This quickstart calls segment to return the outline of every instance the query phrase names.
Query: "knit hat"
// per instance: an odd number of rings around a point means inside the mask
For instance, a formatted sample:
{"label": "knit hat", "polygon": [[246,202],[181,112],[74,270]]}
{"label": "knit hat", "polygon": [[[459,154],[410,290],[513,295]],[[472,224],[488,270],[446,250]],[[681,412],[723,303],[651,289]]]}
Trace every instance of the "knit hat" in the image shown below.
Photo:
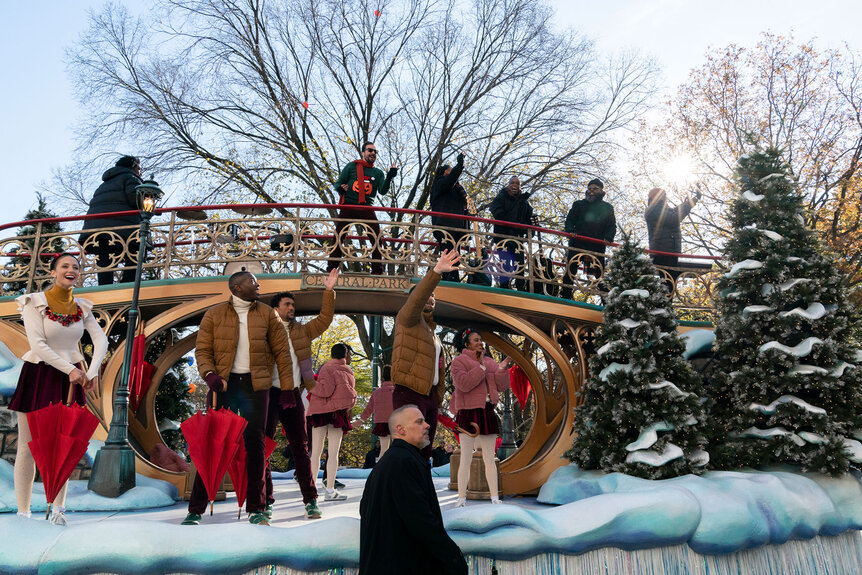
{"label": "knit hat", "polygon": [[595,184],[596,185],[603,189],[604,185],[602,181],[600,179],[596,178],[591,180],[588,183],[588,187]]}

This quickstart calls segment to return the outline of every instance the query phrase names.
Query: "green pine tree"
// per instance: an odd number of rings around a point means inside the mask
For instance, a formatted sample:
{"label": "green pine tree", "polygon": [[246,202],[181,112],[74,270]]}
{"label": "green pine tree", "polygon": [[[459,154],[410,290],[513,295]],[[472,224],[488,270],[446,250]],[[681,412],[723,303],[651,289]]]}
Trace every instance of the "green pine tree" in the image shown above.
{"label": "green pine tree", "polygon": [[584,469],[599,469],[653,479],[659,479],[700,472],[710,457],[703,448],[705,440],[700,431],[704,418],[699,377],[682,357],[685,346],[677,330],[677,325],[667,292],[651,259],[626,236],[622,246],[616,250],[606,273],[606,281],[611,288],[604,312],[604,321],[597,334],[598,351],[590,360],[590,375],[580,395],[582,401],[576,410],[575,427],[576,437],[566,456]]}
{"label": "green pine tree", "polygon": [[[4,281],[13,278],[27,278],[32,261],[31,256],[34,252],[33,242],[37,228],[35,224],[21,227],[16,235],[21,238],[20,247],[10,249],[10,253],[27,253],[24,255],[11,257],[9,261],[0,271],[0,279],[4,295],[21,295],[27,290],[27,281]],[[62,231],[59,223],[44,223],[41,227],[41,252],[60,253],[64,251],[62,241],[55,239],[45,244],[45,234],[55,234]],[[27,212],[24,219],[31,220],[57,217],[57,215],[49,210],[46,201],[42,195],[37,193],[37,207]]]}
{"label": "green pine tree", "polygon": [[844,278],[811,230],[804,226],[802,198],[779,149],[770,149],[739,158],[736,174],[740,195],[732,205],[733,236],[726,246],[725,259],[734,265],[719,283],[715,347],[717,359],[711,434],[713,459],[721,467],[763,466],[784,463],[799,465],[804,469],[838,475],[848,469],[848,460],[862,462],[862,445],[858,441],[862,427],[862,370],[853,364],[862,361],[857,349],[859,324],[850,303]]}
{"label": "green pine tree", "polygon": [[[155,399],[155,406],[156,420],[161,423],[167,420],[180,424],[194,413],[195,408],[189,397],[189,386],[185,374],[187,362],[184,358],[179,360],[166,372],[159,385]],[[167,428],[160,432],[167,447],[175,451],[186,452],[185,440],[180,430]],[[146,360],[152,363],[163,353],[167,345],[170,332],[165,332],[155,337],[147,349]]]}

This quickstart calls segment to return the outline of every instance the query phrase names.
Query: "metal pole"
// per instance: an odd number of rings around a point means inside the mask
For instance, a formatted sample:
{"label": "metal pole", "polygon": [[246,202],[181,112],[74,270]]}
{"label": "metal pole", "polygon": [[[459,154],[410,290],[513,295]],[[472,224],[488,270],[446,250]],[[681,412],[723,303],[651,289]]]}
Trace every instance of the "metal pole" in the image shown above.
{"label": "metal pole", "polygon": [[128,403],[129,394],[128,385],[131,368],[134,338],[139,314],[138,303],[144,261],[146,257],[150,220],[153,214],[145,212],[142,216],[139,232],[139,247],[135,279],[128,317],[124,355],[120,380],[114,398],[112,418],[107,439],[104,446],[97,453],[87,487],[98,494],[107,497],[118,497],[135,486],[135,469],[134,454],[128,440]]}

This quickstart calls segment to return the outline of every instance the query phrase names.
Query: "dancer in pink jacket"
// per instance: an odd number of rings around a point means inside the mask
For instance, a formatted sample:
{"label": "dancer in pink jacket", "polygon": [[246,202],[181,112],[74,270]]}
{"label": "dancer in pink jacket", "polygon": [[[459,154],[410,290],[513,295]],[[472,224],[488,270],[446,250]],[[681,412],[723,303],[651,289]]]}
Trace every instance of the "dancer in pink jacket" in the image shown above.
{"label": "dancer in pink jacket", "polygon": [[457,407],[456,422],[461,428],[471,429],[474,422],[478,427],[479,435],[475,438],[465,434],[460,434],[461,456],[458,472],[458,498],[455,507],[465,507],[466,495],[474,446],[481,448],[492,503],[500,503],[497,472],[494,460],[495,456],[496,439],[500,432],[499,422],[494,408],[499,400],[499,393],[510,387],[508,368],[511,360],[507,357],[498,363],[487,354],[480,333],[472,328],[464,328],[455,337],[462,352],[450,363],[450,373],[455,387],[452,402]]}
{"label": "dancer in pink jacket", "polygon": [[309,405],[306,413],[312,428],[312,446],[311,457],[312,469],[319,469],[324,445],[324,440],[328,440],[327,477],[324,501],[345,500],[346,496],[339,493],[334,487],[338,463],[338,456],[343,434],[351,429],[350,420],[350,411],[356,402],[355,379],[354,374],[350,366],[352,351],[348,344],[338,343],[331,347],[331,359],[321,367],[316,387],[308,390]]}
{"label": "dancer in pink jacket", "polygon": [[394,386],[391,381],[391,373],[390,366],[386,365],[383,369],[383,380],[379,387],[373,391],[368,403],[358,419],[363,422],[373,415],[374,419],[374,425],[371,432],[378,437],[380,441],[380,452],[377,458],[378,461],[387,450],[390,444],[390,433],[388,423],[389,417],[393,410],[393,406],[392,395],[394,390]]}

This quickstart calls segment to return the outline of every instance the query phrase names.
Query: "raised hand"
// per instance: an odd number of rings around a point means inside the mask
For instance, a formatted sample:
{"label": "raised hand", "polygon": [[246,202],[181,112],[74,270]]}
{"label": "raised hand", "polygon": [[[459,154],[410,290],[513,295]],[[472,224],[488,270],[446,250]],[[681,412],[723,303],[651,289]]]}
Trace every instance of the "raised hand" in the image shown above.
{"label": "raised hand", "polygon": [[337,282],[339,274],[339,269],[335,268],[329,272],[328,276],[324,281],[324,286],[325,290],[330,291],[328,290],[333,290]]}
{"label": "raised hand", "polygon": [[511,360],[507,355],[499,364],[499,368],[502,370],[508,369],[511,364]]}
{"label": "raised hand", "polygon": [[456,270],[458,267],[458,263],[460,260],[460,253],[454,250],[444,250],[434,268],[435,273],[442,273]]}

